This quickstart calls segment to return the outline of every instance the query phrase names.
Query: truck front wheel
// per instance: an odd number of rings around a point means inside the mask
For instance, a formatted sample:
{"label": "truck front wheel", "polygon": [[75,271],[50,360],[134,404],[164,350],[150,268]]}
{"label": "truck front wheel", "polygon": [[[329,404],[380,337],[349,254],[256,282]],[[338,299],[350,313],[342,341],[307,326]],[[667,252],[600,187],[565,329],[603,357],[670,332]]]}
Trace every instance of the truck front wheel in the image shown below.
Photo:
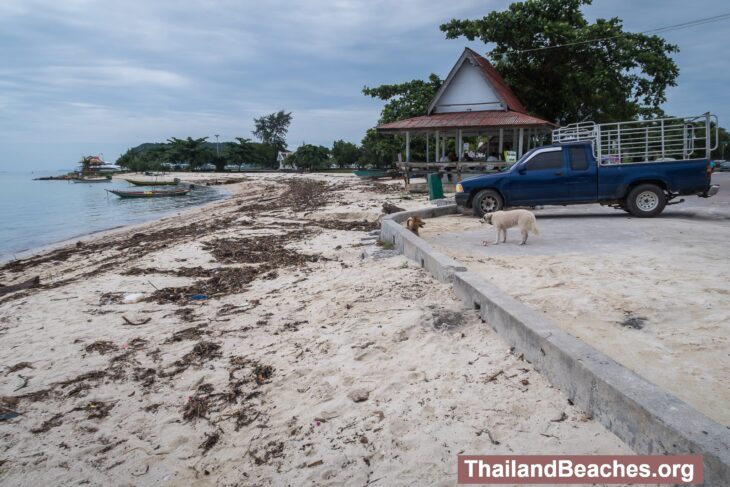
{"label": "truck front wheel", "polygon": [[662,212],[666,205],[666,197],[662,189],[652,184],[642,184],[632,189],[629,194],[626,201],[628,212],[637,217],[653,217],[658,215]]}
{"label": "truck front wheel", "polygon": [[493,190],[487,189],[479,192],[475,195],[472,201],[472,206],[477,216],[482,217],[487,213],[498,211],[503,209],[504,205],[504,200],[498,192]]}

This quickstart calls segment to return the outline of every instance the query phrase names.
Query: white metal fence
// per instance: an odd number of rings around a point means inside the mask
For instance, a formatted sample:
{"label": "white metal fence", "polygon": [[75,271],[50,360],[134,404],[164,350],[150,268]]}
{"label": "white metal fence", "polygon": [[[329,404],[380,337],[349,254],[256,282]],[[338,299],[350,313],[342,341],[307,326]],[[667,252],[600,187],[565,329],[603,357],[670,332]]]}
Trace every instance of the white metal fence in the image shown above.
{"label": "white metal fence", "polygon": [[594,155],[601,164],[618,164],[697,159],[710,159],[712,150],[718,147],[718,121],[716,116],[707,113],[699,116],[676,118],[667,118],[638,121],[597,124],[593,122],[584,122],[567,125],[553,131],[553,142],[560,143],[578,141],[592,141]]}

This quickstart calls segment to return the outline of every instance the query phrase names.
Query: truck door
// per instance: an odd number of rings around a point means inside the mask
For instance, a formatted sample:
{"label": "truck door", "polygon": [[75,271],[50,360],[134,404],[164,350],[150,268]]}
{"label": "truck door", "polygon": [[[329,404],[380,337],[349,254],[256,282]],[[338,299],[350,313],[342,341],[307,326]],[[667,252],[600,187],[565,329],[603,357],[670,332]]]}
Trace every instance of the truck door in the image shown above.
{"label": "truck door", "polygon": [[517,205],[530,205],[544,203],[560,203],[565,197],[564,180],[566,163],[563,149],[559,147],[549,147],[535,152],[510,175],[508,204],[512,206]]}
{"label": "truck door", "polygon": [[569,163],[567,172],[564,178],[564,186],[567,193],[568,200],[575,203],[584,202],[595,202],[597,199],[597,168],[596,164],[593,160],[592,154],[589,154],[590,146],[583,144],[566,147]]}

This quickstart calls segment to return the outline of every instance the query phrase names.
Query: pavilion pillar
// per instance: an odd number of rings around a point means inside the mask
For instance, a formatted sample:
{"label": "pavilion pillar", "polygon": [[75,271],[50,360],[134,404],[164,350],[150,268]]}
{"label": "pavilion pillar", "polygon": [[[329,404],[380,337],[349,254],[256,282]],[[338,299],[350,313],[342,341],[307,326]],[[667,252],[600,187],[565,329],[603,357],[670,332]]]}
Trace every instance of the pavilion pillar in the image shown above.
{"label": "pavilion pillar", "polygon": [[406,140],[405,157],[406,161],[404,162],[411,162],[410,157],[410,132],[406,131]]}
{"label": "pavilion pillar", "polygon": [[440,158],[439,158],[440,132],[436,130],[435,145],[435,162],[438,162]]}
{"label": "pavilion pillar", "polygon": [[460,128],[457,132],[457,145],[456,149],[457,151],[458,161],[461,162],[462,160],[462,131]]}
{"label": "pavilion pillar", "polygon": [[430,150],[429,148],[430,136],[428,132],[427,131],[425,136],[426,138],[426,162],[430,162]]}
{"label": "pavilion pillar", "polygon": [[519,131],[519,135],[518,156],[518,160],[523,154],[524,134],[524,129],[520,127]]}
{"label": "pavilion pillar", "polygon": [[517,151],[518,141],[518,132],[517,128],[513,128],[512,131],[512,136],[513,134],[512,141],[511,150],[516,152]]}
{"label": "pavilion pillar", "polygon": [[499,132],[499,138],[498,155],[498,159],[502,161],[503,155],[504,135],[504,129],[500,127]]}

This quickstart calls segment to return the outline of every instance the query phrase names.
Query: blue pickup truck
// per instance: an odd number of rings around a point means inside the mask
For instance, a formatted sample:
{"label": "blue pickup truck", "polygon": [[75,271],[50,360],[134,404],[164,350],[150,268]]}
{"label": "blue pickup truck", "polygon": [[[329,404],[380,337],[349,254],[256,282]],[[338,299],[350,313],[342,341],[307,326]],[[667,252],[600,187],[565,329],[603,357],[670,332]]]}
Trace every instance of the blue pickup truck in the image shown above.
{"label": "blue pickup truck", "polygon": [[673,160],[669,158],[658,161],[634,163],[607,159],[597,163],[593,143],[586,141],[559,143],[530,150],[506,172],[478,176],[464,180],[456,186],[456,203],[460,206],[473,209],[478,216],[508,207],[520,206],[561,205],[596,203],[622,209],[637,217],[653,217],[659,215],[667,204],[679,203],[684,200],[673,202],[675,198],[685,195],[709,197],[717,193],[719,186],[710,184],[712,170],[709,159]]}

